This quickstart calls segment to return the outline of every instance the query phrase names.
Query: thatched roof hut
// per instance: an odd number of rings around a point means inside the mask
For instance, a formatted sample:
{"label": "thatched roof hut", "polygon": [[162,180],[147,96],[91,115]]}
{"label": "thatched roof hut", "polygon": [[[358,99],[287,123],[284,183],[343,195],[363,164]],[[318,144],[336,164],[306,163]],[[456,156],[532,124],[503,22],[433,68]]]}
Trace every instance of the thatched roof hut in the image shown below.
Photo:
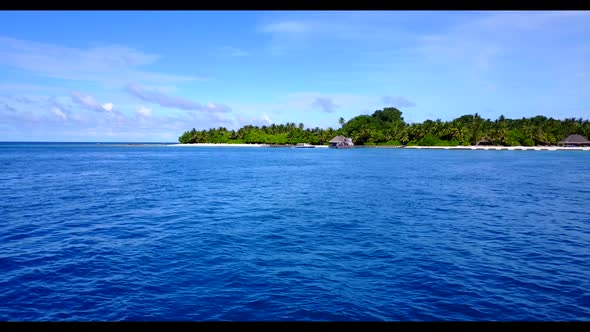
{"label": "thatched roof hut", "polygon": [[329,143],[330,147],[340,147],[338,148],[345,147],[350,147],[354,145],[351,138],[344,137],[344,136],[339,135],[330,140]]}
{"label": "thatched roof hut", "polygon": [[575,134],[571,135],[570,135],[558,143],[558,145],[569,146],[590,146],[590,141],[583,136]]}
{"label": "thatched roof hut", "polygon": [[340,135],[337,136],[333,138],[333,139],[328,142],[330,143],[336,143],[343,142],[345,138],[344,136]]}

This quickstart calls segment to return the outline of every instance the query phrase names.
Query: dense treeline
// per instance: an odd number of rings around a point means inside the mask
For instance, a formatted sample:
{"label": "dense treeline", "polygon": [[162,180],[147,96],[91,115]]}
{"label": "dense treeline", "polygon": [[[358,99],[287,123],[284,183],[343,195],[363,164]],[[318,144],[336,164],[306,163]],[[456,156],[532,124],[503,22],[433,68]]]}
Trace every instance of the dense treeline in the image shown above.
{"label": "dense treeline", "polygon": [[448,122],[427,120],[422,123],[407,124],[398,109],[392,107],[376,111],[371,115],[359,115],[347,121],[340,117],[340,129],[304,128],[303,124],[291,123],[258,127],[250,125],[245,126],[236,131],[222,127],[199,131],[193,129],[185,132],[179,138],[180,143],[250,143],[287,144],[308,143],[318,145],[327,144],[335,135],[343,135],[351,138],[356,145],[418,145],[424,146],[445,145],[474,145],[480,142],[496,145],[512,146],[555,145],[561,140],[571,134],[579,134],[590,138],[590,121],[572,118],[561,120],[540,116],[518,119],[507,119],[502,116],[495,120],[484,119],[477,115],[465,115]]}

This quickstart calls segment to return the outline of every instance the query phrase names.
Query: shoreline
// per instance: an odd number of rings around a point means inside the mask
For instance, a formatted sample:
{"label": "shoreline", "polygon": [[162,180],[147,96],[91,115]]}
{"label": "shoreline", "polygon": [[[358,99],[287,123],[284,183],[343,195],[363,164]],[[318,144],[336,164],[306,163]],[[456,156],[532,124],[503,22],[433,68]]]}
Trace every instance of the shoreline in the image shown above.
{"label": "shoreline", "polygon": [[[166,146],[179,147],[245,147],[254,148],[258,147],[273,148],[295,148],[295,145],[282,145],[262,144],[252,143],[248,144],[244,144],[214,143],[197,143],[185,144],[180,143],[176,144],[170,144]],[[328,148],[328,145],[314,145],[314,148]]]}
{"label": "shoreline", "polygon": [[590,151],[590,147],[570,147],[548,146],[482,146],[407,146],[403,149],[432,149],[455,150],[488,150],[503,151],[501,150],[510,151],[575,151]]}
{"label": "shoreline", "polygon": [[216,143],[195,143],[187,144],[180,143],[176,144],[170,144],[166,146],[179,147],[270,147],[270,145],[266,144],[238,144]]}
{"label": "shoreline", "polygon": [[[548,146],[476,146],[366,146],[361,145],[352,147],[353,149],[358,148],[394,149],[423,149],[446,150],[484,150],[507,151],[590,151],[590,147],[570,147]],[[260,144],[239,144],[217,143],[204,143],[180,144],[169,144],[165,146],[174,147],[240,147],[259,148],[263,147],[268,148],[295,148],[295,145],[282,145]],[[314,148],[329,148],[325,145],[314,145]]]}

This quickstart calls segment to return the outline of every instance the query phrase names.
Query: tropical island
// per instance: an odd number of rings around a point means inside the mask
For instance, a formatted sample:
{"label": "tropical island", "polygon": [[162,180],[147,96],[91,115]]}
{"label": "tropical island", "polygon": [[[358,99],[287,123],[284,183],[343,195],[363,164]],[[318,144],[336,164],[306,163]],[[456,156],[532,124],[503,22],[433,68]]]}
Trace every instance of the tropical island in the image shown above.
{"label": "tropical island", "polygon": [[427,120],[421,123],[405,123],[401,111],[393,106],[376,111],[371,115],[359,115],[347,121],[340,117],[339,122],[341,126],[339,129],[305,128],[302,123],[272,124],[268,126],[260,126],[247,125],[237,130],[229,130],[223,127],[200,131],[193,129],[185,132],[178,138],[181,144],[200,143],[249,144],[292,145],[307,143],[318,145],[327,145],[330,140],[338,135],[350,137],[356,146],[459,146],[482,145],[511,146],[554,146],[570,135],[590,136],[590,120],[571,118],[560,120],[539,115],[531,118],[509,119],[502,116],[495,120],[484,119],[478,114],[462,116],[451,121]]}

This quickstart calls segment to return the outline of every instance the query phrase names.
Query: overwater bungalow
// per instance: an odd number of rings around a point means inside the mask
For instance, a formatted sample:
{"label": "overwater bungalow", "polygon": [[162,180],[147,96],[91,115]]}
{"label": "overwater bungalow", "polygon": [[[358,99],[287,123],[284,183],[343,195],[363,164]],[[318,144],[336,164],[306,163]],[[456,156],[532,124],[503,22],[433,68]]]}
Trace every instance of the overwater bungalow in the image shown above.
{"label": "overwater bungalow", "polygon": [[332,148],[349,148],[353,146],[354,145],[351,138],[348,138],[340,135],[333,138],[333,139],[329,141],[329,147]]}
{"label": "overwater bungalow", "polygon": [[590,146],[590,141],[586,138],[583,136],[575,134],[571,135],[570,135],[558,143],[558,145],[563,146],[569,147]]}

